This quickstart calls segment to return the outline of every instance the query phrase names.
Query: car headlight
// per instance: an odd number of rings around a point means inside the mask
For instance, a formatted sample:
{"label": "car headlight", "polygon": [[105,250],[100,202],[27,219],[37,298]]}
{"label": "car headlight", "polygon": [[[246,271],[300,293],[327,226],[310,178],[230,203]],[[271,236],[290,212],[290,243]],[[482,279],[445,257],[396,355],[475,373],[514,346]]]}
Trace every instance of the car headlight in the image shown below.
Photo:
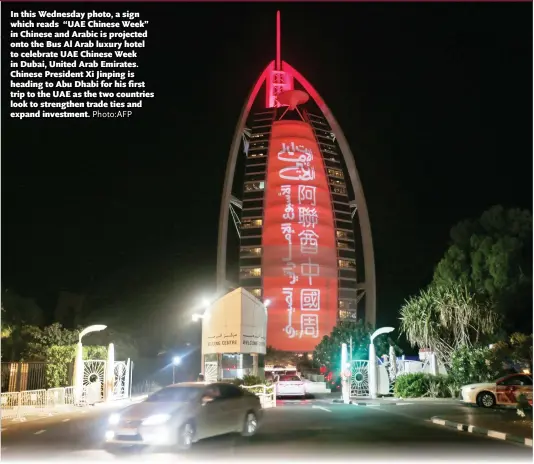
{"label": "car headlight", "polygon": [[112,413],[108,419],[108,423],[111,425],[116,425],[119,423],[120,419],[120,414],[116,413],[113,414]]}
{"label": "car headlight", "polygon": [[142,421],[142,425],[157,425],[162,424],[168,421],[171,417],[169,414],[157,414],[152,416],[151,416]]}

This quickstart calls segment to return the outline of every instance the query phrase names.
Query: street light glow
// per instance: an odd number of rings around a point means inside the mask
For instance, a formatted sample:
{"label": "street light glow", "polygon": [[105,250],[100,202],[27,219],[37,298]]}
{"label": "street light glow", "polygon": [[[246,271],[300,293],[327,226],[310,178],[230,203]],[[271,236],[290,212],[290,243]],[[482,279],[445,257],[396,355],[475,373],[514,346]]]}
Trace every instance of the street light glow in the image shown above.
{"label": "street light glow", "polygon": [[105,325],[98,324],[96,325],[92,325],[87,327],[80,332],[79,337],[79,342],[81,343],[81,338],[89,333],[105,330],[108,327]]}
{"label": "street light glow", "polygon": [[172,361],[175,366],[180,364],[181,362],[181,357],[179,356],[174,356]]}
{"label": "street light glow", "polygon": [[370,338],[372,344],[374,340],[374,339],[379,336],[383,334],[389,333],[395,330],[393,327],[383,327],[374,331]]}
{"label": "street light glow", "polygon": [[205,318],[203,317],[205,316],[200,314],[196,313],[192,315],[192,321],[195,322],[200,321],[198,320]]}
{"label": "street light glow", "polygon": [[210,306],[211,302],[206,298],[204,298],[202,302],[204,308],[208,308]]}
{"label": "street light glow", "polygon": [[264,306],[267,307],[271,304],[271,300],[270,299],[266,299],[264,302]]}

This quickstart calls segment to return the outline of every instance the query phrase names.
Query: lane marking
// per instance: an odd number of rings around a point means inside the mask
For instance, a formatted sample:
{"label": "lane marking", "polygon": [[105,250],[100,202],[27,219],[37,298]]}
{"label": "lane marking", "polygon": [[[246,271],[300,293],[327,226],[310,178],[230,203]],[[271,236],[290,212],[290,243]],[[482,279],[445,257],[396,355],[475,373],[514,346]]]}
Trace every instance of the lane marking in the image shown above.
{"label": "lane marking", "polygon": [[532,447],[533,445],[533,440],[528,438],[525,438],[525,445],[528,446]]}
{"label": "lane marking", "polygon": [[63,419],[62,422],[66,422],[70,421],[70,418],[65,418],[67,419]]}
{"label": "lane marking", "polygon": [[412,405],[415,403],[398,403],[395,405],[400,406]]}
{"label": "lane marking", "polygon": [[313,405],[312,408],[317,409],[324,410],[322,411],[331,412],[329,413],[333,412],[329,409],[328,409],[325,407]]}
{"label": "lane marking", "polygon": [[40,430],[34,433],[36,435],[37,435],[41,434],[47,431],[43,429],[44,430]]}
{"label": "lane marking", "polygon": [[6,430],[8,429],[6,428],[2,428],[1,427],[0,432],[2,432]]}

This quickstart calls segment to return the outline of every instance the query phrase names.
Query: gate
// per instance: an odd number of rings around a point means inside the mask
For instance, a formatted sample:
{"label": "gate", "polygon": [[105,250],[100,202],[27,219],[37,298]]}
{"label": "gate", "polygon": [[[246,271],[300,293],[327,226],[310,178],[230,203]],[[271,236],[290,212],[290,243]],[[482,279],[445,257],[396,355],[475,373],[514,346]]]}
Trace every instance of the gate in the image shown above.
{"label": "gate", "polygon": [[115,361],[114,370],[114,375],[113,398],[116,399],[121,399],[129,397],[130,369],[130,360],[126,361]]}
{"label": "gate", "polygon": [[350,394],[351,397],[367,397],[370,395],[369,390],[369,360],[354,360],[351,364]]}
{"label": "gate", "polygon": [[83,379],[83,394],[85,402],[92,404],[93,403],[101,401],[104,399],[104,391],[106,380],[106,366],[107,362],[103,360],[84,360]]}
{"label": "gate", "polygon": [[[83,385],[83,402],[92,403],[103,401],[105,398],[105,393],[107,377],[107,361],[103,360],[84,360]],[[130,367],[130,360],[126,361],[115,361],[114,368],[113,399],[123,399],[129,397]]]}
{"label": "gate", "polygon": [[211,361],[209,362],[205,362],[204,377],[205,381],[210,382],[216,382],[218,379],[218,362]]}

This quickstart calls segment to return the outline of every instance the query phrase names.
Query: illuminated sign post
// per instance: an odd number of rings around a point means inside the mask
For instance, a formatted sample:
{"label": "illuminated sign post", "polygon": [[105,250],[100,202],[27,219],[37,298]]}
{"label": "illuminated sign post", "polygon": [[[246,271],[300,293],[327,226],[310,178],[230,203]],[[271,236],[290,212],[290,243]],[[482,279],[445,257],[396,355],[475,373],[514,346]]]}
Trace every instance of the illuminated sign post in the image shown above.
{"label": "illuminated sign post", "polygon": [[271,300],[267,337],[267,343],[277,349],[289,351],[312,351],[324,335],[328,335],[336,324],[337,312],[337,255],[332,205],[324,164],[311,126],[302,121],[282,120],[273,123],[269,152],[262,245],[263,249],[263,285],[264,295]]}

